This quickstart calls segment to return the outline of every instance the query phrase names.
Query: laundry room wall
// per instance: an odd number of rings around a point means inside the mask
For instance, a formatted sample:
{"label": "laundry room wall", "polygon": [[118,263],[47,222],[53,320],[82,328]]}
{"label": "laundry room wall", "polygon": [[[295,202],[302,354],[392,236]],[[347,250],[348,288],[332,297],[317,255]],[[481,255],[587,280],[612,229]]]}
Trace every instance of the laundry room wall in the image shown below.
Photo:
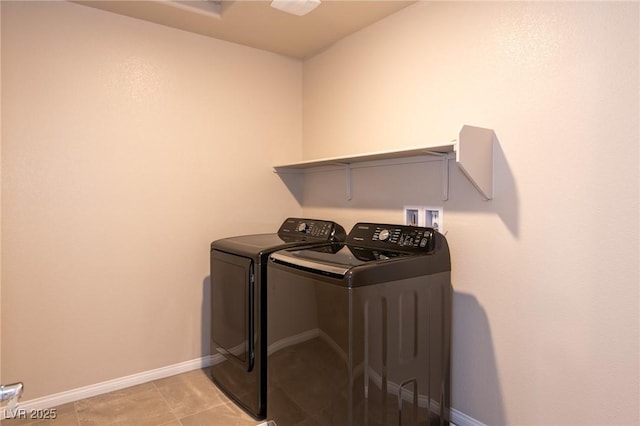
{"label": "laundry room wall", "polygon": [[364,164],[352,169],[352,200],[347,199],[343,168],[318,169],[305,174],[304,216],[330,217],[348,228],[358,221],[401,222],[403,205],[444,205],[444,225],[452,254],[454,298],[453,351],[453,407],[459,424],[473,424],[467,416],[486,424],[639,424],[639,175],[639,3],[589,2],[419,2],[337,43],[304,64],[304,160],[445,142],[455,137],[462,124],[494,128],[499,142],[495,158],[495,198],[485,202],[452,161],[449,201],[441,201],[441,162],[383,162]]}
{"label": "laundry room wall", "polygon": [[[4,384],[2,373],[2,346],[1,329],[2,307],[2,261],[1,263],[2,255],[2,225],[1,227],[2,219],[2,191],[0,190],[0,384]],[[2,128],[2,104],[0,101],[0,188],[2,187],[2,146],[1,142]],[[0,5],[0,47],[2,44],[2,8]],[[2,68],[0,65],[0,100],[2,97]],[[1,46],[0,51],[1,53]],[[0,62],[1,64],[1,57]]]}
{"label": "laundry room wall", "polygon": [[2,2],[2,335],[2,382],[24,381],[24,401],[208,356],[208,307],[209,243],[216,238],[247,233],[273,232],[286,216],[300,215],[301,206],[271,168],[278,162],[301,158],[302,68],[300,61],[67,2]]}

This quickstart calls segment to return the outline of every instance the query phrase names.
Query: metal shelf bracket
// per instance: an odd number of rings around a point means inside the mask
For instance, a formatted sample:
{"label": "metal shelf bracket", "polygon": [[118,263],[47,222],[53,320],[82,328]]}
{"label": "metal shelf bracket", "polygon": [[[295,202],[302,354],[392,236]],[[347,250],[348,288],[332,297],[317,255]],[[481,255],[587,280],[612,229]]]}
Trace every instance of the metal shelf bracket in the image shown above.
{"label": "metal shelf bracket", "polygon": [[425,154],[436,156],[441,158],[442,164],[442,174],[441,178],[442,186],[442,191],[441,198],[443,201],[447,201],[449,197],[449,157],[447,153],[438,152],[430,151],[424,151]]}
{"label": "metal shelf bracket", "polygon": [[345,171],[346,196],[346,198],[348,201],[352,200],[352,168],[350,163],[332,163],[335,165],[344,167]]}

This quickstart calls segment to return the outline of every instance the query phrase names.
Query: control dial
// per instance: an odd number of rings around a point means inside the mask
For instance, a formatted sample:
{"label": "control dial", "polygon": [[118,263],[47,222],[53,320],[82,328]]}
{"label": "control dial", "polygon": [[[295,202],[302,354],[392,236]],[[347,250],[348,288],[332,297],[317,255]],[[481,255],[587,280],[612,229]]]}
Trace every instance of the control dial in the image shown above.
{"label": "control dial", "polygon": [[302,232],[306,232],[308,229],[308,225],[304,222],[300,222],[302,223],[299,223],[296,229],[297,231]]}
{"label": "control dial", "polygon": [[379,234],[379,240],[382,241],[387,241],[389,240],[391,235],[390,231],[386,229],[382,229]]}

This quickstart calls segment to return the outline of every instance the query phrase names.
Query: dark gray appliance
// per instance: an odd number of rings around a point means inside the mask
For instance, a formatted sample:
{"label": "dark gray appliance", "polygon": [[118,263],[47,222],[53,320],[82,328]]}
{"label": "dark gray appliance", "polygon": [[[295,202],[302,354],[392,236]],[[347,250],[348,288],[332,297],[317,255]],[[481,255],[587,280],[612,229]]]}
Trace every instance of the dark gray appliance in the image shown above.
{"label": "dark gray appliance", "polygon": [[266,335],[265,320],[267,269],[268,256],[274,251],[285,248],[336,241],[344,241],[346,234],[344,228],[334,222],[310,219],[288,218],[283,223],[277,233],[239,236],[217,240],[211,243],[210,257],[211,287],[211,351],[213,358],[210,370],[211,378],[222,391],[254,418],[263,420],[266,410]]}
{"label": "dark gray appliance", "polygon": [[267,418],[276,422],[278,426],[301,425],[419,425],[448,424],[450,415],[450,358],[452,290],[450,257],[447,243],[443,235],[430,228],[368,223],[358,223],[347,236],[346,244],[334,244],[311,248],[296,248],[278,251],[270,256],[267,290],[268,358],[268,393]]}

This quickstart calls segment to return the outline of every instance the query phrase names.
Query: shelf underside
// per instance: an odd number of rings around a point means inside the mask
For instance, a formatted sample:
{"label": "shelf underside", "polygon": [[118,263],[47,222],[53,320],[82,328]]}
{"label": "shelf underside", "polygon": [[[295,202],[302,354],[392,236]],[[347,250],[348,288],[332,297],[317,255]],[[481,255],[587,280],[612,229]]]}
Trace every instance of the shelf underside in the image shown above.
{"label": "shelf underside", "polygon": [[315,167],[338,165],[347,165],[360,162],[411,157],[422,155],[427,155],[435,153],[442,154],[446,154],[454,151],[455,141],[447,144],[432,146],[425,146],[399,150],[374,152],[350,156],[345,156],[306,161],[278,166],[274,166],[276,170],[298,169],[305,169]]}

